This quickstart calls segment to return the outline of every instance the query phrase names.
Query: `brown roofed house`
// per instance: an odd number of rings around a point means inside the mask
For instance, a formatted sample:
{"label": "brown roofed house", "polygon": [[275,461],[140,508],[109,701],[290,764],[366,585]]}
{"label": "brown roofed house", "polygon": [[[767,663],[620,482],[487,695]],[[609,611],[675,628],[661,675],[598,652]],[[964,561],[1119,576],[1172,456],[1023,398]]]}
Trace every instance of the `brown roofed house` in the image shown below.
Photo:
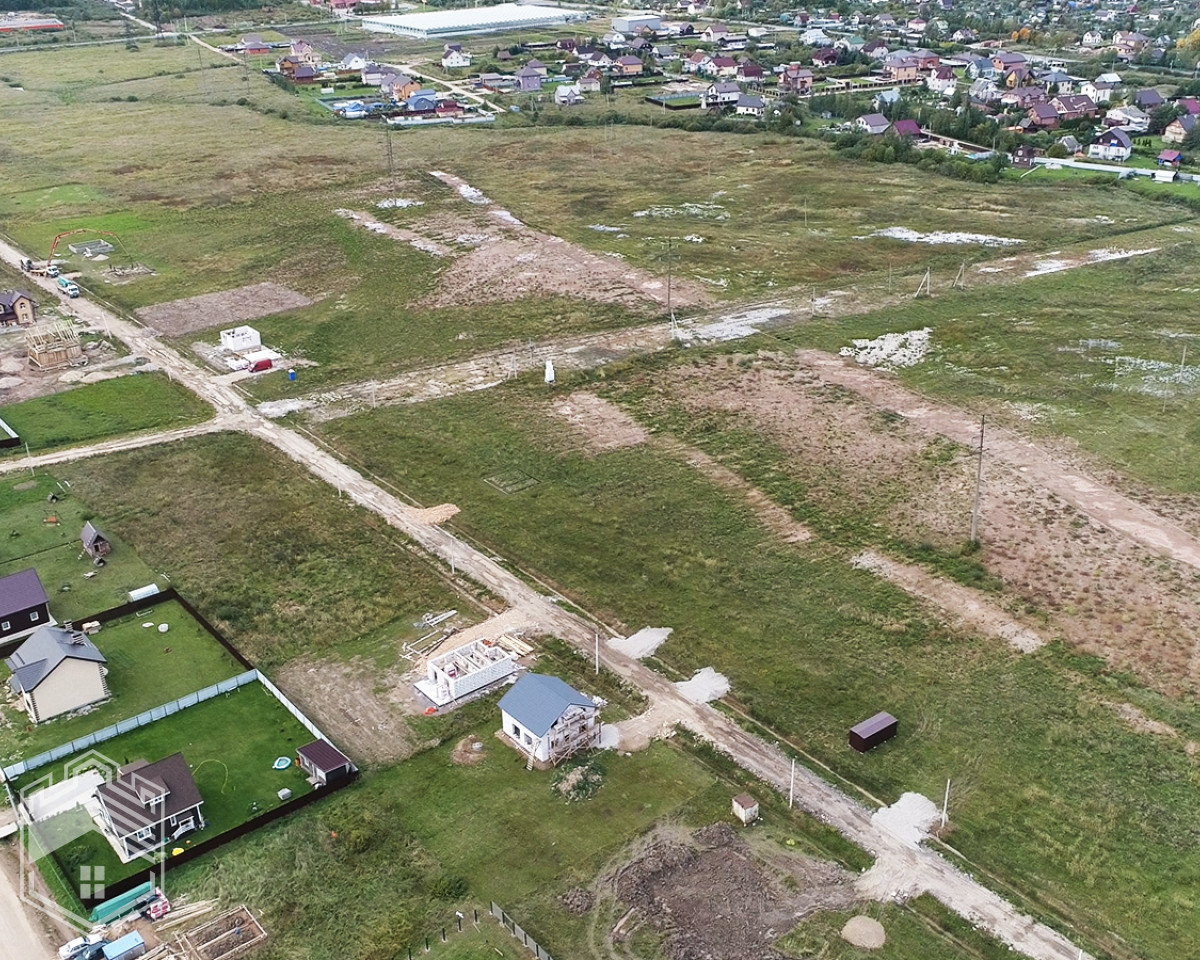
{"label": "brown roofed house", "polygon": [[152,850],[204,825],[199,809],[204,802],[183,754],[177,753],[152,763],[142,760],[135,761],[122,769],[119,777],[98,787],[96,794],[105,829],[122,847],[129,858]]}

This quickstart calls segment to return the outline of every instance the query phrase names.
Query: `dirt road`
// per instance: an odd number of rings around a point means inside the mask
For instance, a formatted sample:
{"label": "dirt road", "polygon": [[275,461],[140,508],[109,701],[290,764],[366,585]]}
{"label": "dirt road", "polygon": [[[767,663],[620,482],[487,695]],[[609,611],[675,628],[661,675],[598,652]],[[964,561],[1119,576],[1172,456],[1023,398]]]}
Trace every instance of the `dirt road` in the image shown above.
{"label": "dirt road", "polygon": [[[987,459],[1001,460],[1016,470],[1030,485],[1049,491],[1098,523],[1164,555],[1200,571],[1200,541],[1166,518],[1057,459],[1035,443],[1000,427],[989,426],[985,446],[985,472]],[[896,413],[927,432],[949,438],[969,447],[979,445],[979,420],[952,407],[931,401],[902,386],[894,377],[852,365],[838,357],[813,350],[797,351],[797,357],[824,381],[847,388]]]}
{"label": "dirt road", "polygon": [[[119,319],[92,302],[77,299],[75,311],[89,322],[105,325],[137,355],[145,356],[215,407],[223,423],[246,431],[277,448],[429,551],[487,588],[513,606],[522,608],[551,632],[591,653],[598,625],[568,611],[493,560],[435,524],[427,523],[421,513],[382,489],[308,439],[252,411],[240,395],[132,323]],[[1035,960],[1082,960],[1086,956],[1055,931],[1034,921],[931,851],[910,847],[874,824],[871,811],[807,770],[798,769],[796,802],[876,856],[901,891],[927,890],[944,904]],[[710,706],[695,704],[683,698],[671,682],[639,663],[605,648],[600,655],[605,664],[647,693],[660,716],[677,722],[717,745],[747,770],[786,792],[791,763],[783,753],[744,731]],[[0,255],[17,265],[21,254],[9,245],[0,243]],[[74,455],[94,455],[99,444],[73,451]]]}

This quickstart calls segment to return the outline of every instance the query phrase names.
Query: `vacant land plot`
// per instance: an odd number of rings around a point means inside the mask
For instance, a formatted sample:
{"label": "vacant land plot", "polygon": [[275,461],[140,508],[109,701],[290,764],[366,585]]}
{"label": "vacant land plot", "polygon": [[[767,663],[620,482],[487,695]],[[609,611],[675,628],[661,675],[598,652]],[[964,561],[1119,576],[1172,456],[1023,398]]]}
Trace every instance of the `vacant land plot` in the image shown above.
{"label": "vacant land plot", "polygon": [[362,634],[387,626],[392,643],[420,636],[413,624],[427,612],[459,608],[464,599],[444,583],[441,572],[411,550],[381,519],[340,499],[334,489],[312,480],[304,470],[274,450],[242,435],[220,434],[170,446],[75,463],[60,472],[73,483],[73,491],[106,518],[108,526],[169,580],[253,662],[272,666],[303,653],[327,654]]}
{"label": "vacant land plot", "polygon": [[[732,678],[732,696],[750,712],[877,796],[893,799],[907,789],[938,796],[949,776],[958,786],[951,798],[955,846],[1026,891],[1037,875],[1036,899],[1115,950],[1105,931],[1117,929],[1139,955],[1172,956],[1184,915],[1161,898],[1175,871],[1189,869],[1174,852],[1195,811],[1188,787],[1192,766],[1185,739],[1200,739],[1200,719],[1186,703],[1169,701],[1053,643],[1033,654],[1022,654],[993,639],[954,635],[933,625],[915,602],[890,585],[852,567],[848,540],[857,528],[829,525],[806,544],[785,543],[743,499],[708,480],[683,460],[645,445],[601,454],[582,451],[543,393],[518,387],[401,410],[378,411],[327,424],[330,437],[417,496],[447,496],[461,508],[454,522],[507,558],[552,576],[560,588],[623,632],[650,623],[669,623],[675,630],[656,656],[682,676],[709,665]],[[883,706],[905,719],[900,740],[863,758],[845,748],[845,729]],[[1110,706],[1115,694],[1189,732],[1179,739],[1149,735],[1133,728]],[[517,469],[539,483],[507,494],[486,483],[486,478]],[[786,462],[772,462],[771,471],[745,473],[773,495],[788,479]],[[689,439],[703,448],[709,439],[726,442],[717,422],[697,421]],[[1150,803],[1161,813],[1152,824],[1118,813]],[[436,461],[417,452],[430,435],[442,437]],[[912,492],[897,487],[893,503],[909,503]],[[1145,871],[1158,862],[1167,871],[1154,880]],[[1133,902],[1143,906],[1126,914],[1116,906]],[[886,441],[890,428],[881,417],[879,433]],[[742,430],[749,451],[754,435]],[[539,532],[552,523],[554,538]],[[1112,882],[1091,884],[1102,873]]]}
{"label": "vacant land plot", "polygon": [[311,299],[280,285],[267,282],[141,308],[134,313],[141,321],[171,336],[176,336],[216,326],[231,326],[270,315],[312,305]]}
{"label": "vacant land plot", "polygon": [[[281,804],[277,791],[286,787],[297,797],[312,790],[296,763],[281,771],[271,767],[276,757],[290,757],[313,737],[266,689],[256,682],[104,743],[101,749],[105,756],[123,765],[142,758],[153,762],[182,750],[204,801],[201,812],[208,825],[201,831],[188,835],[191,841],[211,839]],[[58,860],[70,873],[76,864],[104,866],[108,883],[136,874],[145,865],[140,861],[122,865],[105,839],[93,831],[59,850]],[[13,782],[14,793],[38,779],[46,772],[38,769]],[[56,824],[52,823],[45,829],[54,836]],[[62,817],[79,817],[78,809]]]}
{"label": "vacant land plot", "polygon": [[[0,483],[0,534],[4,546],[0,553],[0,577],[32,567],[36,569],[50,600],[50,614],[60,621],[79,619],[128,601],[128,591],[155,581],[157,574],[66,485],[47,475],[34,477],[6,476]],[[85,521],[93,520],[110,539],[113,549],[104,567],[96,567],[82,549],[80,534]]]}
{"label": "vacant land plot", "polygon": [[[211,419],[213,409],[189,391],[160,374],[146,373],[120,377],[73,388],[48,396],[9,405],[4,408],[4,418],[28,445],[30,453],[42,453],[60,447],[76,445],[136,431],[179,427]],[[24,446],[4,453],[9,456],[24,455]]]}
{"label": "vacant land plot", "polygon": [[[107,661],[107,683],[113,698],[82,716],[56,719],[30,728],[25,713],[8,707],[0,710],[4,722],[0,727],[0,758],[6,763],[17,757],[27,757],[49,748],[87,734],[240,673],[244,668],[175,601],[157,605],[121,621],[110,622],[92,639]],[[168,625],[168,633],[159,632],[159,625]]]}

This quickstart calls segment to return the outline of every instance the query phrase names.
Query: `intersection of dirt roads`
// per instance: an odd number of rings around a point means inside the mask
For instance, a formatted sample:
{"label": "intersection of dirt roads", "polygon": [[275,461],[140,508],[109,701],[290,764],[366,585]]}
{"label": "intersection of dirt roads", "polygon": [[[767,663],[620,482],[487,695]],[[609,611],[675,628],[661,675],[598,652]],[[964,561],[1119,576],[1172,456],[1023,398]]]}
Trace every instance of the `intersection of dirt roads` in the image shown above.
{"label": "intersection of dirt roads", "polygon": [[[214,407],[215,419],[193,427],[131,436],[0,464],[0,475],[220,431],[242,431],[271,444],[342,493],[378,515],[426,551],[492,591],[531,624],[574,644],[591,657],[597,632],[608,633],[603,624],[568,610],[438,524],[450,511],[424,511],[401,501],[312,441],[254,408],[229,382],[200,368],[143,328],[82,297],[71,302],[71,310],[82,323],[101,328]],[[804,767],[795,767],[794,802],[875,856],[875,865],[857,881],[860,893],[879,899],[901,899],[927,892],[960,915],[1034,960],[1090,960],[1089,956],[1056,931],[1019,912],[1014,906],[932,850],[889,832],[868,808]],[[989,443],[990,456],[1018,467],[1029,482],[1052,492],[1094,521],[1150,549],[1200,571],[1200,542],[1174,523],[1055,458],[1035,444],[1010,432],[995,430]],[[600,645],[601,662],[644,692],[651,705],[641,724],[649,736],[679,724],[717,746],[748,771],[787,794],[793,765],[783,752],[742,729],[710,705],[690,702],[663,676],[610,647]],[[836,358],[810,351],[801,357],[820,376],[871,398],[888,393],[891,407],[953,440],[968,443],[975,437],[976,423],[960,412],[908,395],[881,375],[848,366]],[[48,954],[48,941],[36,932],[11,885],[11,870],[0,871],[0,937],[12,955],[32,958]],[[723,338],[730,329],[754,332],[753,319],[744,313],[685,331],[684,335],[702,341],[708,328]],[[956,601],[893,570],[881,572],[935,605],[952,606]],[[666,323],[652,334],[628,338],[633,351],[659,349],[671,340]],[[388,389],[371,402],[412,402],[416,397],[406,390]],[[17,266],[23,254],[12,246],[0,242],[0,256]],[[986,628],[986,613],[967,611],[963,619]],[[346,387],[347,397],[362,398],[363,387]],[[422,371],[405,378],[412,384],[434,373]],[[30,277],[53,297],[52,283]],[[521,366],[542,362],[536,349]],[[485,362],[481,379],[495,373]],[[864,557],[864,563],[879,565],[880,558]],[[1019,634],[1013,642],[1031,642]],[[993,632],[1009,629],[1003,622]]]}

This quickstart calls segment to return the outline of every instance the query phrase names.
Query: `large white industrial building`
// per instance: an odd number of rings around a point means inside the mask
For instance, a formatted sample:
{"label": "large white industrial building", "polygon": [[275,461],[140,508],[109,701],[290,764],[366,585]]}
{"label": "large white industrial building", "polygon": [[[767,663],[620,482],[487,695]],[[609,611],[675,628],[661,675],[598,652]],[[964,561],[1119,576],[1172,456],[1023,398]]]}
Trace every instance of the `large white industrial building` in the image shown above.
{"label": "large white industrial building", "polygon": [[658,31],[662,25],[661,16],[651,13],[630,13],[612,18],[612,28],[614,32],[625,34],[631,34],[643,28],[653,31]]}
{"label": "large white industrial building", "polygon": [[367,16],[360,20],[367,31],[391,33],[424,39],[429,37],[474,34],[514,29],[558,25],[587,18],[587,14],[581,11],[549,6],[504,3],[493,6],[466,8],[414,14]]}

